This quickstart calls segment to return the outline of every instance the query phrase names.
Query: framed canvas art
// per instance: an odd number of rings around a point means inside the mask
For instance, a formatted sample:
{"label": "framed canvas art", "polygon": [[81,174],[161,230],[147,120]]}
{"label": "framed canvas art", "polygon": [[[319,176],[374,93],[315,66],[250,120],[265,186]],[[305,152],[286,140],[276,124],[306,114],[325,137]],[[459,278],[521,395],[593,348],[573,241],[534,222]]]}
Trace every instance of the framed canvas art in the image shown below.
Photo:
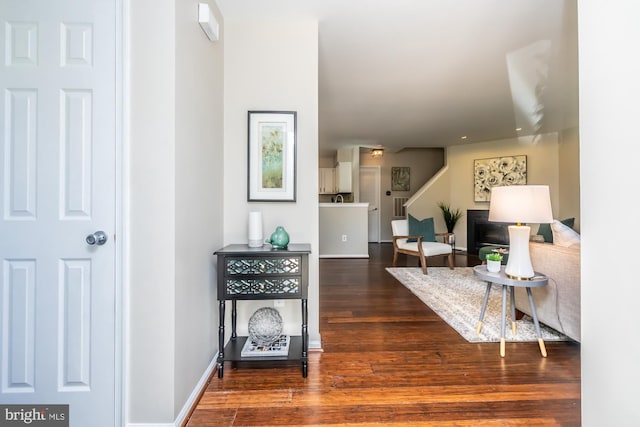
{"label": "framed canvas art", "polygon": [[474,160],[474,202],[490,202],[491,188],[495,186],[520,185],[527,183],[527,159],[526,155],[518,155]]}
{"label": "framed canvas art", "polygon": [[410,167],[391,167],[391,191],[410,191]]}
{"label": "framed canvas art", "polygon": [[289,202],[296,201],[296,112],[286,111],[248,111],[248,201],[258,201]]}

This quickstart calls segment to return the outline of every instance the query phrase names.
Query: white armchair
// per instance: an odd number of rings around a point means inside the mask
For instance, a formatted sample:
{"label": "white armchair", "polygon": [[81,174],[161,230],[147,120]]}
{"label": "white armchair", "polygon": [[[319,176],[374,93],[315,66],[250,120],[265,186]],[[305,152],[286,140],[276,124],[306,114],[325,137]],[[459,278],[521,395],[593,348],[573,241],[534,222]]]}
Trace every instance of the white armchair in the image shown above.
{"label": "white armchair", "polygon": [[[408,229],[408,220],[393,220],[391,223],[392,228],[394,252],[393,261],[393,266],[396,266],[399,252],[400,253],[419,257],[420,265],[424,274],[427,274],[427,262],[425,258],[435,256],[447,256],[450,269],[454,269],[454,259],[452,246],[446,243],[422,241],[422,236],[410,236]],[[407,242],[409,238],[418,240],[414,242]]]}

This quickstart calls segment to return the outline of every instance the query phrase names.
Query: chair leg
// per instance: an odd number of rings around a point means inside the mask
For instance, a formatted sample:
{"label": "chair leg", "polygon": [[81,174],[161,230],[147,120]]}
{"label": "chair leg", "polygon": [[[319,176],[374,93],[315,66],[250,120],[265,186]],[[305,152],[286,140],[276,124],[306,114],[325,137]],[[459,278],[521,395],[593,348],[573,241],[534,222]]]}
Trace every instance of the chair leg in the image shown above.
{"label": "chair leg", "polygon": [[423,273],[423,274],[427,275],[427,264],[426,257],[422,256],[420,256],[420,262]]}
{"label": "chair leg", "polygon": [[397,263],[398,255],[398,253],[396,249],[394,247],[393,263],[391,264],[395,267]]}
{"label": "chair leg", "polygon": [[453,253],[450,253],[448,256],[448,261],[449,267],[452,271],[454,269],[454,265],[455,263]]}

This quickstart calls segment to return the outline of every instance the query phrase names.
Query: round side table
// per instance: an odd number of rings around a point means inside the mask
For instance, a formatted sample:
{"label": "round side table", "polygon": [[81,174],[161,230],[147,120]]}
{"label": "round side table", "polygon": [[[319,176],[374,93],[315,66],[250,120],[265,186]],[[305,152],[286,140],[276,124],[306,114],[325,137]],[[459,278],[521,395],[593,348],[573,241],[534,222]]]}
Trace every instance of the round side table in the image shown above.
{"label": "round side table", "polygon": [[482,328],[482,324],[489,298],[492,283],[502,285],[502,308],[501,329],[500,352],[501,357],[505,357],[505,338],[506,320],[507,288],[510,292],[511,316],[513,333],[516,334],[515,311],[515,302],[514,287],[525,287],[527,293],[541,353],[542,357],[547,357],[546,347],[542,338],[539,323],[531,290],[530,288],[546,286],[548,283],[548,278],[544,275],[534,271],[535,276],[528,280],[522,280],[509,278],[505,273],[503,266],[499,272],[489,272],[485,265],[477,265],[473,269],[476,276],[482,280],[486,281],[487,285],[483,303],[476,331],[478,335]]}

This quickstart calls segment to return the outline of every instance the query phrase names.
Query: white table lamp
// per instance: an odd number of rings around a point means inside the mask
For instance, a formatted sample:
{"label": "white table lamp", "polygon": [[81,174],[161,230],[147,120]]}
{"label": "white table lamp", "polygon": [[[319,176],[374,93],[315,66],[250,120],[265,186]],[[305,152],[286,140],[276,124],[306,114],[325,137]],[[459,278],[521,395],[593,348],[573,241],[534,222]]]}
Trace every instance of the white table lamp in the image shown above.
{"label": "white table lamp", "polygon": [[550,197],[549,187],[545,185],[511,185],[511,186],[492,187],[488,221],[496,222],[508,222],[517,224],[508,227],[510,244],[508,261],[504,271],[511,279],[529,280],[535,275],[530,258],[529,249],[530,227],[522,224],[531,223],[553,223],[553,218]]}

